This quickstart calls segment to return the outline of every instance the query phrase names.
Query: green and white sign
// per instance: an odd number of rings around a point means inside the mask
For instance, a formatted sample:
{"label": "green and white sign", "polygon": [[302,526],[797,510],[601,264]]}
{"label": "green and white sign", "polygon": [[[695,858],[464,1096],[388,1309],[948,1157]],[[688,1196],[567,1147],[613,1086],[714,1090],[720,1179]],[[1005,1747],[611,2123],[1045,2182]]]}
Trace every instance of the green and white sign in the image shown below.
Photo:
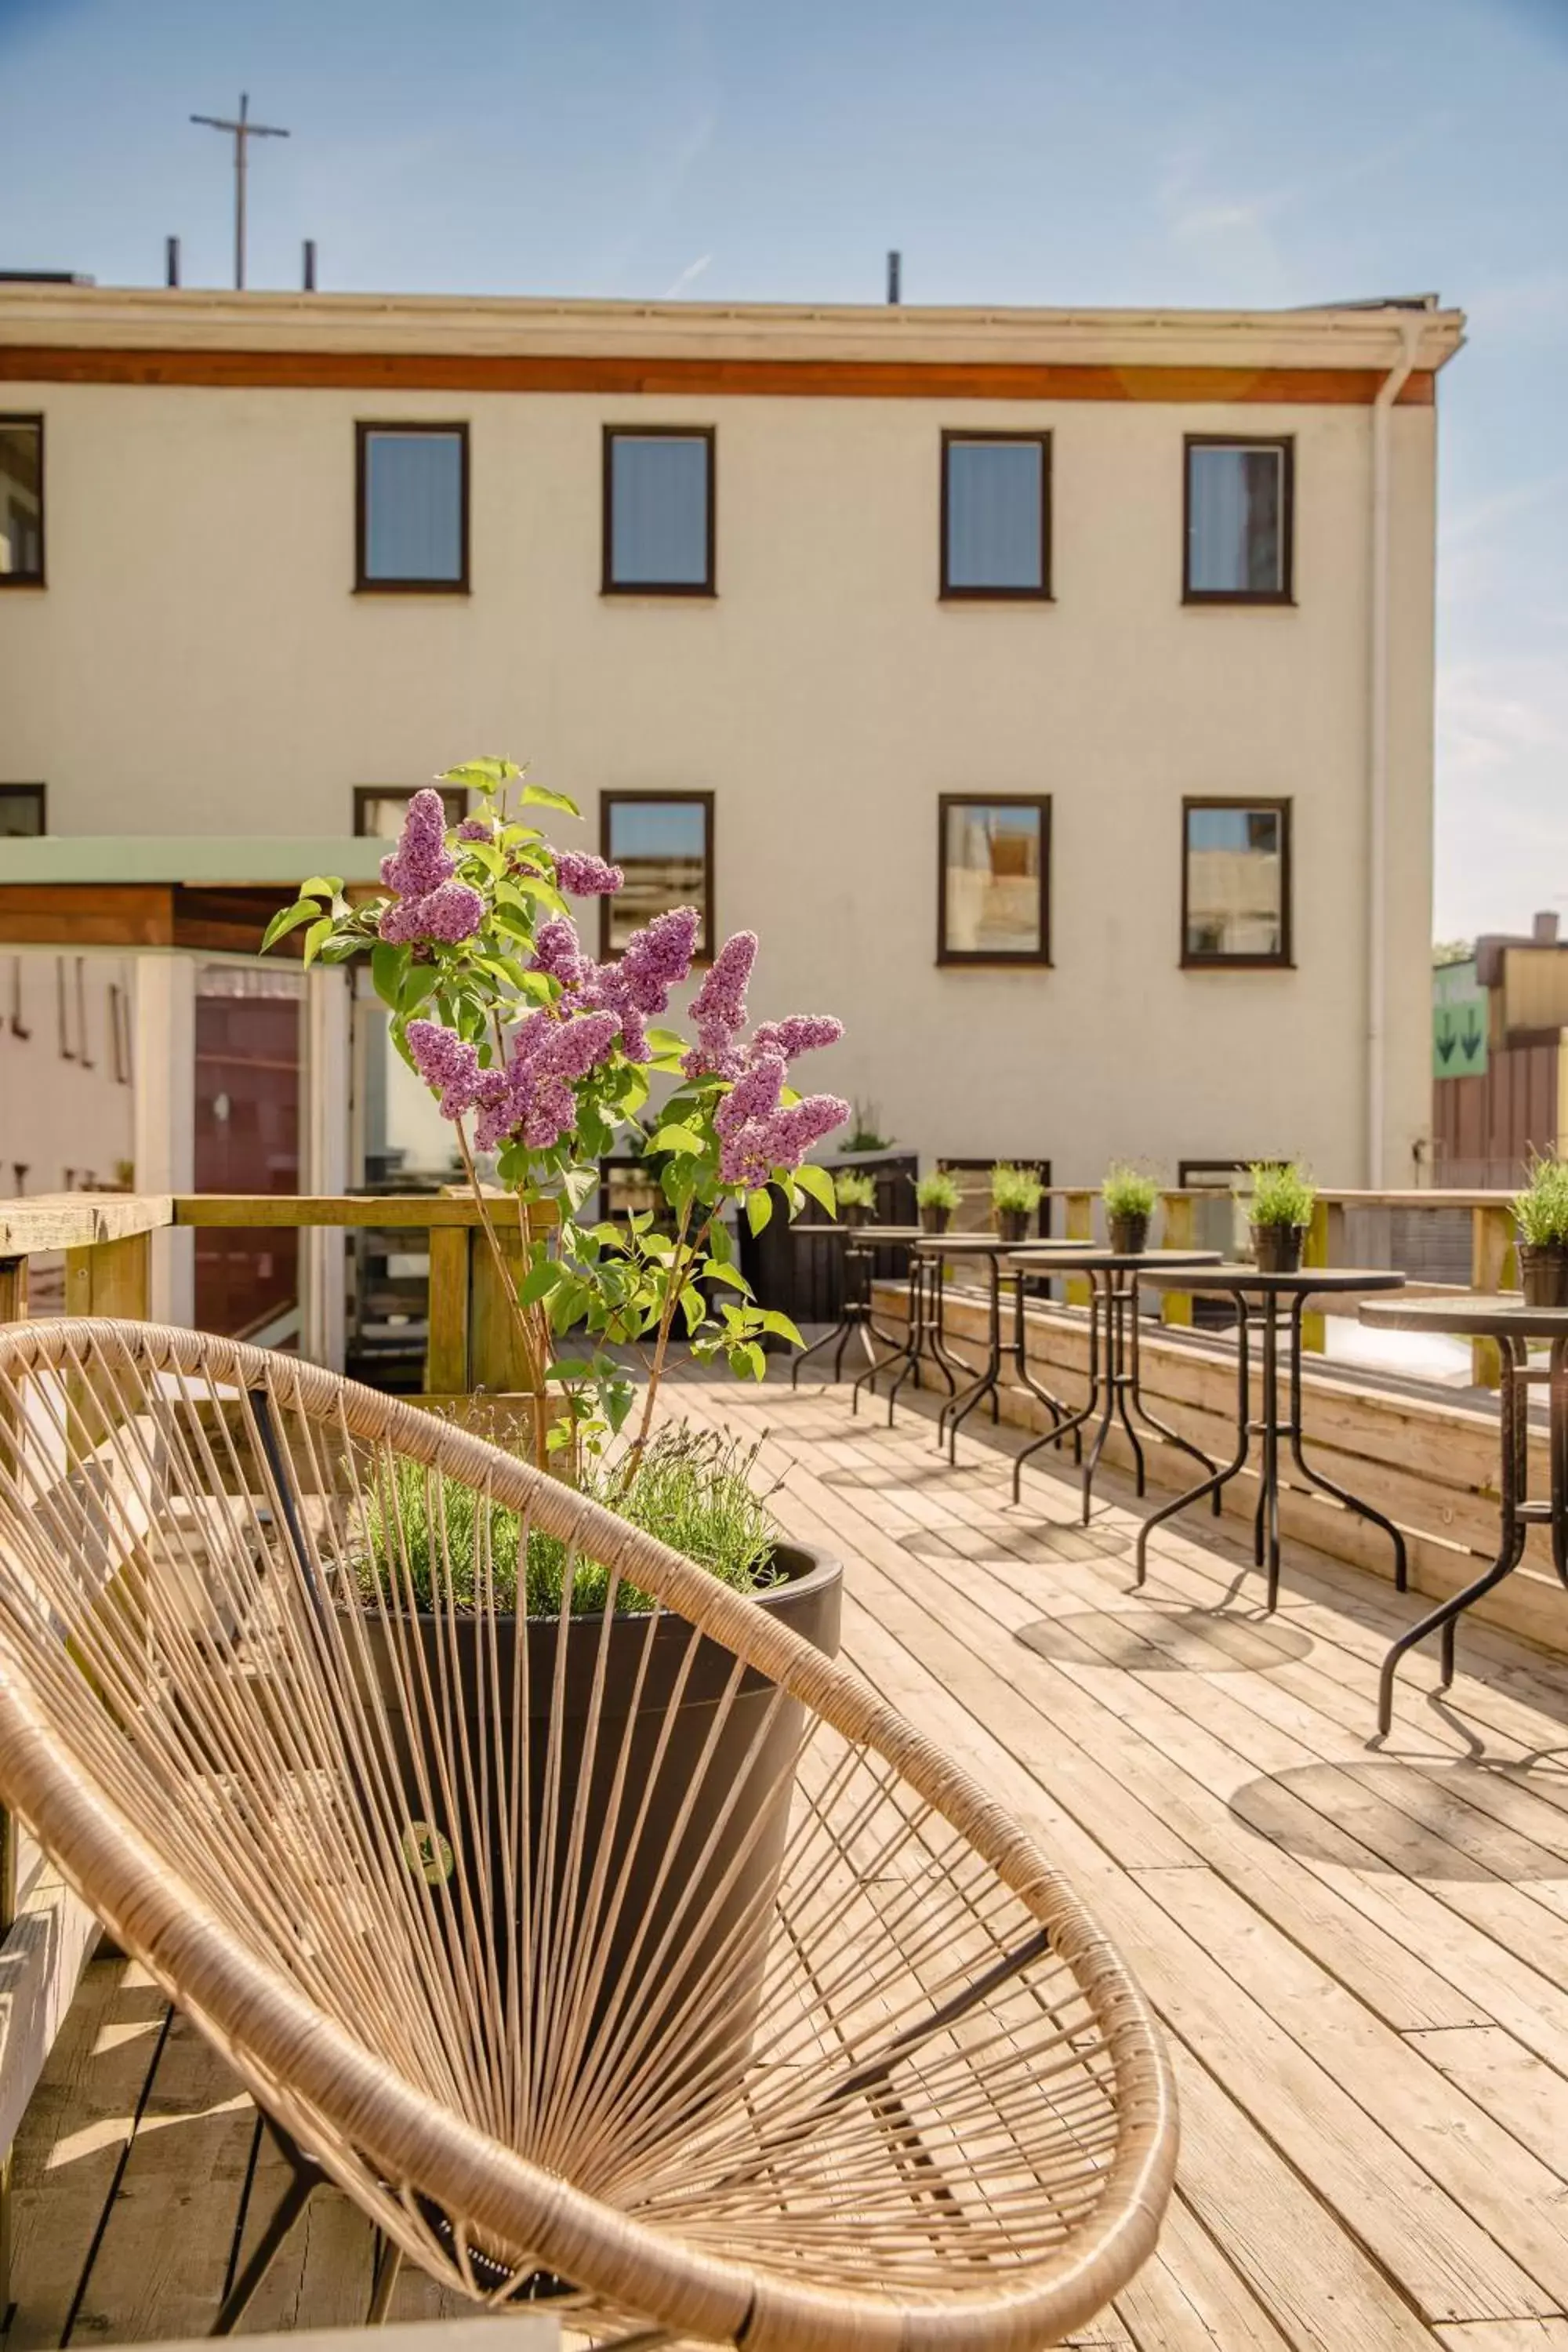
{"label": "green and white sign", "polygon": [[1476,962],[1470,959],[1435,968],[1433,974],[1433,1075],[1436,1078],[1483,1075],[1488,1067],[1489,993],[1478,985]]}

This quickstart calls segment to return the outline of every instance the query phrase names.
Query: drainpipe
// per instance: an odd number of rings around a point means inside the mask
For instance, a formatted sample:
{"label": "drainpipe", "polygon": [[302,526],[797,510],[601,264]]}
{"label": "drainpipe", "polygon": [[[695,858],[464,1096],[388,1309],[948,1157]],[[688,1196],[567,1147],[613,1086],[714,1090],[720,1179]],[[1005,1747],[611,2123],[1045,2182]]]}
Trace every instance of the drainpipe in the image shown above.
{"label": "drainpipe", "polygon": [[1383,1190],[1384,1176],[1386,936],[1390,680],[1391,461],[1390,417],[1394,404],[1414,368],[1426,318],[1416,314],[1400,322],[1400,353],[1373,398],[1372,422],[1371,630],[1370,634],[1367,1080],[1367,1183],[1370,1190]]}

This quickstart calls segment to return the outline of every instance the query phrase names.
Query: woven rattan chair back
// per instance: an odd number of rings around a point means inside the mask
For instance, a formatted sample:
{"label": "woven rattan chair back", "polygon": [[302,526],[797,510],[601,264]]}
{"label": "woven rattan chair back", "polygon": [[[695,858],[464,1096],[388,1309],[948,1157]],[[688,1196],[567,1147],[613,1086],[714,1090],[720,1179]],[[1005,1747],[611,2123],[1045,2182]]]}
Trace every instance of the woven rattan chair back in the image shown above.
{"label": "woven rattan chair back", "polygon": [[[1005,2351],[1057,2342],[1114,2295],[1152,2246],[1174,2164],[1173,2104],[1155,2029],[1120,1958],[1026,1834],[857,1675],[663,1545],[454,1424],[285,1357],[184,1330],[66,1319],[0,1331],[0,1793],[116,1936],[226,2054],[305,2165],[341,2185],[405,2258],[478,2300],[554,2294],[595,2327],[638,2327],[774,2352]],[[509,1596],[529,1548],[556,1567],[572,1610],[531,1624]],[[606,1663],[614,1625],[639,1654],[635,1703],[612,1702]]]}

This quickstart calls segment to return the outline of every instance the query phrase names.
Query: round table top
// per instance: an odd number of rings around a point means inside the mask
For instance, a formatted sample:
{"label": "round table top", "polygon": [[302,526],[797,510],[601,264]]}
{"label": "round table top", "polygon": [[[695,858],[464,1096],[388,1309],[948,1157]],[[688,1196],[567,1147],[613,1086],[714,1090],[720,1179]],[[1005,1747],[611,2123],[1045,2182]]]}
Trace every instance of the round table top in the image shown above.
{"label": "round table top", "polygon": [[846,1228],[851,1242],[858,1244],[867,1244],[878,1246],[908,1244],[921,1238],[922,1230],[919,1226],[868,1224]]}
{"label": "round table top", "polygon": [[1044,1276],[1055,1272],[1133,1271],[1156,1275],[1161,1269],[1205,1268],[1219,1263],[1222,1255],[1218,1250],[1184,1249],[1155,1249],[1135,1254],[1119,1253],[1093,1243],[1065,1241],[1012,1246],[1006,1260],[1010,1270]]}
{"label": "round table top", "polygon": [[1017,1244],[991,1233],[952,1233],[934,1234],[922,1232],[915,1246],[924,1251],[947,1255],[976,1255],[996,1256],[1005,1255],[1018,1247]]}
{"label": "round table top", "polygon": [[1446,1333],[1452,1335],[1549,1340],[1568,1339],[1568,1308],[1528,1307],[1518,1294],[1498,1295],[1459,1295],[1450,1298],[1426,1297],[1398,1302],[1372,1301],[1361,1310],[1361,1320],[1374,1328]]}
{"label": "round table top", "polygon": [[[1384,1268],[1304,1267],[1289,1272],[1265,1272],[1249,1264],[1223,1262],[1207,1265],[1190,1278],[1169,1286],[1184,1289],[1276,1295],[1365,1292],[1371,1290],[1396,1290],[1404,1287],[1408,1278],[1403,1272]],[[1156,1272],[1153,1280],[1164,1279]]]}

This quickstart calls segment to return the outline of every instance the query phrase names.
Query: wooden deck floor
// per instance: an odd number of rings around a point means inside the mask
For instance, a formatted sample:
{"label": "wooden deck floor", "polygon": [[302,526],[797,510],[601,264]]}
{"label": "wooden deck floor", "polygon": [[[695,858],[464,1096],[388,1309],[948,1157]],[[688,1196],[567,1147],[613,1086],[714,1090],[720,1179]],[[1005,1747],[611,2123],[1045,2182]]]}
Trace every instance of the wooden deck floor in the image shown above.
{"label": "wooden deck floor", "polygon": [[[862,1671],[1022,1817],[1118,1937],[1166,2025],[1184,2104],[1181,2183],[1158,2256],[1116,2308],[1076,2342],[1108,2352],[1568,2352],[1568,1672],[1546,1654],[1480,1627],[1461,1637],[1461,1680],[1440,1704],[1425,1658],[1407,1670],[1389,1744],[1369,1748],[1376,1660],[1416,1604],[1291,1546],[1281,1610],[1267,1621],[1248,1561],[1205,1519],[1163,1536],[1147,1591],[1129,1589],[1135,1506],[1112,1480],[1089,1530],[1076,1524],[1076,1490],[1048,1471],[1027,1478],[1021,1509],[1006,1506],[1008,1433],[964,1435],[957,1471],[940,1462],[920,1411],[852,1422],[844,1388],[686,1389],[683,1410],[764,1443],[783,1520],[847,1561],[846,1648]],[[232,2076],[127,1964],[94,1963],[17,2147],[14,2312],[4,2349],[202,2333],[266,2196],[253,2179],[257,2118]],[[324,2197],[247,2323],[259,2329],[361,2317],[372,2261],[368,2231],[342,2200]],[[405,2279],[395,2316],[439,2307],[426,2282]]]}

